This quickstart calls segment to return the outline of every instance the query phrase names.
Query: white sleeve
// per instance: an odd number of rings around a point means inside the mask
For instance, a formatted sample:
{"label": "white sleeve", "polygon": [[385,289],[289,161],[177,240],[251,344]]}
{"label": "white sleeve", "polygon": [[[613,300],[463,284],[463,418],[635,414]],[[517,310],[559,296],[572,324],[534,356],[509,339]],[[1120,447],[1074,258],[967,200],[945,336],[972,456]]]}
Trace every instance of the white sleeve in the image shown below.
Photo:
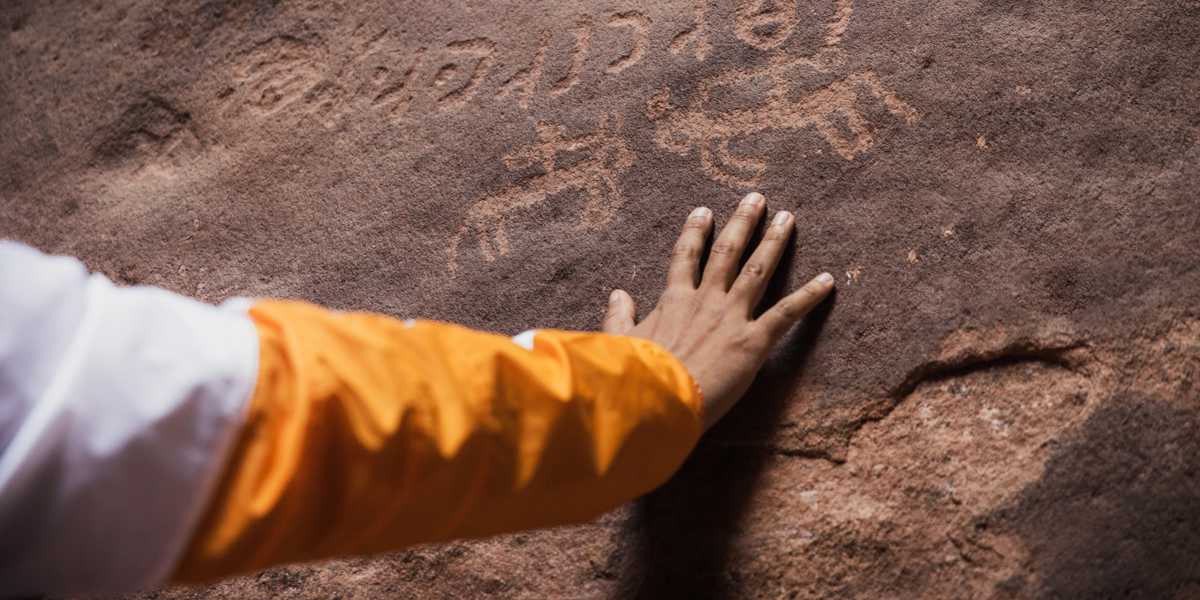
{"label": "white sleeve", "polygon": [[244,312],[210,306],[160,289],[148,287],[118,288],[101,275],[92,275],[75,259],[48,256],[26,246],[0,240],[0,597],[13,595],[128,592],[164,583],[180,556],[210,497],[253,390],[257,373],[258,343],[253,323]]}

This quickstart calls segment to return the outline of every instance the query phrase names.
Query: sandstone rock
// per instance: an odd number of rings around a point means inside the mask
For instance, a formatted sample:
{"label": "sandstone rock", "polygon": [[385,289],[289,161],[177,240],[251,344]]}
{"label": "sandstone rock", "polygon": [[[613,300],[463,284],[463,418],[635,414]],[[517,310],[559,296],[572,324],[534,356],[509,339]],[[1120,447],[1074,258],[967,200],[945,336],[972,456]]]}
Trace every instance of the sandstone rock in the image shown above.
{"label": "sandstone rock", "polygon": [[1200,410],[1195,382],[1200,375],[1200,184],[1200,10],[1189,0],[1036,3],[987,0],[672,0],[668,2],[344,2],[190,0],[181,2],[7,2],[0,6],[0,234],[73,255],[122,282],[154,284],[212,301],[235,295],[300,297],[336,307],[444,319],[513,334],[530,326],[593,328],[611,287],[625,287],[646,308],[656,299],[676,230],[690,207],[706,203],[723,219],[749,188],[798,215],[798,241],[774,293],[824,269],[840,275],[837,297],[775,355],[750,395],[663,490],[592,524],[311,566],[286,567],[200,589],[164,590],[167,598],[499,597],[1200,597]]}

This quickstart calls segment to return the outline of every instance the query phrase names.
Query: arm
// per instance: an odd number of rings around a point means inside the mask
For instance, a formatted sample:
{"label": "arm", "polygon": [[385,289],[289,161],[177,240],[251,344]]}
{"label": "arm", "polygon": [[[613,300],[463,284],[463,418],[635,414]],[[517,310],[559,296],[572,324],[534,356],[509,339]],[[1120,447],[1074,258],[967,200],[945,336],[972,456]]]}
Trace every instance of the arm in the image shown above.
{"label": "arm", "polygon": [[711,212],[694,212],[676,246],[667,293],[646,319],[635,325],[629,295],[614,291],[604,334],[545,331],[510,339],[431,322],[408,323],[376,315],[330,312],[305,303],[262,301],[244,313],[213,308],[152,288],[116,288],[67,259],[45,257],[23,248],[0,256],[0,283],[14,292],[0,296],[4,308],[24,303],[28,279],[54,260],[73,272],[51,300],[17,308],[68,315],[52,327],[0,338],[0,393],[22,398],[22,410],[0,413],[0,592],[25,593],[129,590],[161,582],[172,565],[176,581],[201,581],[283,562],[391,550],[412,544],[587,520],[664,482],[692,448],[705,425],[713,424],[744,392],[775,340],[830,290],[816,279],[754,320],[751,313],[793,227],[790,215],[773,225],[738,277],[738,261],[765,206],[753,194],[721,234],[701,279],[698,266],[712,222]]}
{"label": "arm", "polygon": [[596,516],[666,480],[693,447],[701,432],[699,395],[682,365],[650,341],[597,334],[549,331],[524,336],[525,346],[508,338],[432,322],[405,322],[370,314],[339,314],[301,302],[262,302],[251,309],[260,339],[259,382],[227,474],[176,575],[180,581],[199,581],[279,563],[386,551],[410,545],[576,522]]}
{"label": "arm", "polygon": [[644,321],[635,325],[632,299],[619,289],[612,295],[605,330],[615,335],[551,331],[521,336],[524,346],[502,337],[429,322],[404,323],[369,314],[338,314],[300,303],[261,303],[251,310],[260,338],[260,372],[250,416],[224,482],[176,574],[180,581],[199,581],[277,563],[383,551],[416,544],[578,522],[595,517],[664,483],[693,448],[705,425],[715,423],[746,390],[775,341],[829,292],[833,278],[820,277],[755,319],[751,318],[794,226],[790,213],[779,213],[742,270],[738,266],[752,232],[766,209],[761,195],[750,194],[716,241],[702,277],[698,266],[713,219],[707,208],[692,213],[674,250],[666,294]]}

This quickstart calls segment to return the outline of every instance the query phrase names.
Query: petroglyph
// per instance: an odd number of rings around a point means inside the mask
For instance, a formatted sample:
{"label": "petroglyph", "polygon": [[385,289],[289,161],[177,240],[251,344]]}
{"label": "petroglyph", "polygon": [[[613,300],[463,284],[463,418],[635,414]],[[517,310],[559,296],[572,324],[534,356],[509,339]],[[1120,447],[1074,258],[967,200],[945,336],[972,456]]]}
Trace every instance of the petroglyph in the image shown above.
{"label": "petroglyph", "polygon": [[[451,55],[465,57],[466,61],[474,63],[463,85],[444,94],[436,102],[440,110],[463,108],[479,90],[480,85],[486,77],[492,63],[496,47],[495,43],[488,38],[480,38],[451,42],[445,48]],[[434,86],[443,87],[456,78],[457,73],[463,69],[459,59],[441,66],[435,75]]]}
{"label": "petroglyph", "polygon": [[[884,87],[874,72],[867,70],[840,80],[796,100],[788,100],[785,88],[774,90],[763,105],[750,109],[733,110],[718,114],[709,114],[703,109],[704,95],[699,93],[700,101],[685,111],[670,105],[669,90],[665,89],[648,102],[647,116],[657,123],[655,138],[659,146],[681,155],[687,155],[696,149],[705,172],[714,180],[733,187],[756,187],[767,168],[766,160],[749,157],[740,157],[730,153],[729,144],[736,139],[775,129],[798,131],[813,127],[840,157],[850,161],[874,146],[874,134],[858,106],[861,91],[881,100],[890,112],[911,125],[919,119],[918,112]],[[838,126],[839,121],[844,123],[851,135],[846,136]],[[778,63],[791,69],[797,62]],[[779,65],[767,67],[769,73]]]}
{"label": "petroglyph", "polygon": [[382,90],[375,94],[371,102],[372,106],[386,111],[387,116],[394,122],[402,121],[407,115],[417,92],[415,89],[417,74],[424,64],[425,48],[420,48],[414,53],[412,61],[408,67],[401,75],[398,81],[390,81],[390,71],[384,67],[377,67],[372,84],[377,87],[384,86]]}
{"label": "petroglyph", "polygon": [[[402,48],[401,34],[369,23],[360,23],[339,48],[328,49],[319,40],[282,35],[261,43],[235,63],[227,100],[229,117],[247,107],[258,116],[272,115],[300,102],[304,107],[288,114],[319,116],[327,127],[346,115],[376,110],[394,124],[410,124],[409,113],[457,112],[479,99],[483,90],[493,85],[495,93],[484,97],[514,100],[521,109],[528,109],[535,95],[558,99],[577,87],[587,75],[597,26],[618,30],[629,37],[628,51],[597,68],[593,76],[615,76],[643,63],[654,48],[653,20],[640,10],[615,10],[599,25],[595,17],[583,13],[568,33],[572,41],[566,50],[563,76],[547,85],[542,82],[554,32],[540,32],[530,63],[502,80],[492,79],[502,46],[490,38],[480,37],[451,41],[439,47]],[[760,49],[774,49],[789,37],[797,25],[796,0],[737,0],[735,31],[741,39]],[[689,55],[703,62],[713,50],[709,38],[709,0],[692,0],[693,24],[672,37],[665,48],[675,55]],[[826,34],[826,47],[837,47],[852,12],[852,0],[835,0],[835,16]]]}
{"label": "petroglyph", "polygon": [[244,89],[243,102],[254,112],[261,115],[269,115],[299,100],[321,80],[322,65],[316,56],[317,52],[308,44],[298,39],[281,35],[264,42],[251,51],[234,70],[234,81]]}
{"label": "petroglyph", "polygon": [[347,103],[353,97],[332,74],[333,70],[327,59],[327,54],[320,45],[289,36],[278,36],[258,45],[236,62],[233,68],[234,87],[222,92],[225,102],[225,116],[235,116],[245,109],[260,117],[282,112],[287,107],[298,105],[292,114],[313,118],[326,128],[332,128],[338,119],[348,111]]}
{"label": "petroglyph", "polygon": [[836,0],[835,7],[835,14],[828,24],[824,42],[827,47],[832,47],[840,45],[847,30],[853,13],[854,0]]}
{"label": "petroglyph", "polygon": [[651,20],[643,14],[636,11],[612,14],[608,22],[608,27],[622,27],[631,29],[633,43],[630,51],[625,55],[613,61],[604,69],[607,74],[617,74],[638,63],[644,58],[649,39]]}
{"label": "petroglyph", "polygon": [[318,82],[303,95],[306,106],[304,112],[318,120],[321,125],[327,129],[332,129],[336,126],[337,122],[347,111],[346,103],[347,93],[345,89],[330,80],[323,79]]}
{"label": "petroglyph", "polygon": [[[735,12],[735,33],[740,40],[749,45],[760,50],[769,51],[775,50],[790,38],[799,22],[798,7],[797,0],[737,0]],[[833,0],[834,13],[827,23],[823,43],[826,48],[840,46],[853,14],[854,0]]]}
{"label": "petroglyph", "polygon": [[[299,102],[304,104],[298,114],[314,116],[331,129],[342,116],[374,110],[396,125],[418,122],[409,116],[416,113],[460,111],[482,96],[511,101],[526,111],[535,97],[558,98],[576,88],[585,77],[596,26],[614,29],[629,37],[628,51],[597,68],[593,76],[616,75],[644,63],[652,47],[652,21],[645,13],[633,10],[612,12],[600,26],[592,16],[581,15],[572,29],[562,77],[552,83],[543,81],[554,32],[541,32],[529,62],[500,82],[492,78],[498,58],[498,43],[484,36],[448,42],[442,48],[406,50],[395,47],[396,38],[383,29],[360,26],[350,38],[350,62],[329,66],[324,48],[290,36],[278,36],[254,48],[234,69],[234,78],[242,93],[228,95],[262,116]],[[757,187],[769,166],[764,157],[746,155],[738,142],[771,129],[793,132],[813,129],[841,159],[853,160],[875,146],[876,130],[863,112],[863,102],[876,99],[893,115],[912,125],[920,118],[917,111],[882,83],[870,67],[846,74],[836,72],[848,63],[842,44],[854,12],[854,0],[831,0],[821,45],[810,55],[794,56],[784,49],[800,25],[799,0],[734,0],[732,33],[745,44],[767,54],[761,66],[727,71],[701,80],[684,106],[675,106],[666,89],[647,100],[647,115],[655,124],[654,136],[659,146],[684,156],[696,152],[704,172],[715,181],[734,187]],[[676,55],[706,60],[713,50],[709,40],[709,0],[692,0],[693,23],[673,36],[665,49]],[[744,95],[748,90],[765,90],[759,104],[721,112],[713,112],[715,93],[730,91]],[[834,74],[841,77],[816,89],[801,88],[815,73],[826,83]],[[400,55],[393,64],[377,64]]]}
{"label": "petroglyph", "polygon": [[[543,172],[478,200],[468,211],[463,224],[451,240],[448,250],[448,266],[451,272],[457,271],[460,244],[469,233],[478,238],[481,258],[489,262],[510,253],[511,247],[505,223],[509,214],[534,206],[560,194],[572,191],[582,192],[587,199],[577,227],[582,230],[594,230],[608,224],[624,202],[618,182],[618,176],[633,165],[635,157],[619,135],[621,120],[618,115],[603,117],[593,132],[569,138],[563,127],[540,121],[536,127],[538,139],[536,143],[518,149],[502,158],[507,168],[517,170],[539,165]],[[584,157],[568,166],[559,166],[559,158],[564,152]]]}
{"label": "petroglyph", "polygon": [[735,12],[735,31],[738,38],[749,45],[764,51],[777,48],[790,37],[799,21],[797,10],[797,0],[737,0]]}
{"label": "petroglyph", "polygon": [[[884,86],[873,70],[865,69],[798,97],[793,88],[804,70],[816,73],[829,73],[845,64],[845,55],[840,45],[853,12],[853,0],[835,0],[833,17],[827,22],[823,48],[813,55],[793,57],[779,50],[769,55],[766,66],[754,69],[729,71],[701,81],[688,106],[680,109],[672,104],[668,88],[648,99],[646,115],[656,123],[655,139],[660,147],[685,156],[696,150],[704,172],[712,179],[729,186],[746,188],[758,186],[768,167],[765,159],[735,154],[729,146],[736,140],[774,129],[797,131],[812,128],[826,141],[836,154],[846,160],[853,160],[874,146],[874,132],[860,108],[863,93],[882,102],[889,112],[911,125],[920,118],[917,111]],[[783,43],[794,28],[795,2],[780,2],[767,6],[765,0],[746,0],[738,4],[738,36],[745,42],[759,49],[773,49]],[[711,114],[707,109],[715,90],[747,88],[755,81],[765,81],[767,92],[762,105]]]}
{"label": "petroglyph", "polygon": [[579,82],[590,44],[592,32],[592,24],[590,18],[584,17],[579,22],[574,30],[575,44],[573,49],[567,74],[553,84],[550,92],[550,96],[559,96],[566,93]]}
{"label": "petroglyph", "polygon": [[367,36],[363,30],[371,26],[367,23],[362,23],[357,26],[355,30],[350,36],[351,43],[349,51],[350,55],[354,57],[356,61],[360,61],[377,54],[383,51],[386,46],[386,38],[390,32],[388,28],[383,28],[377,31],[374,35]]}
{"label": "petroglyph", "polygon": [[527,109],[531,98],[535,95],[542,76],[545,60],[546,51],[549,44],[549,36],[543,34],[529,67],[520,70],[513,74],[509,79],[502,83],[497,93],[499,97],[504,98],[515,95],[520,108]]}
{"label": "petroglyph", "polygon": [[678,55],[686,53],[690,49],[695,59],[699,61],[704,61],[712,48],[707,35],[707,0],[694,0],[693,16],[693,25],[676,35],[669,44],[669,49],[672,54]]}

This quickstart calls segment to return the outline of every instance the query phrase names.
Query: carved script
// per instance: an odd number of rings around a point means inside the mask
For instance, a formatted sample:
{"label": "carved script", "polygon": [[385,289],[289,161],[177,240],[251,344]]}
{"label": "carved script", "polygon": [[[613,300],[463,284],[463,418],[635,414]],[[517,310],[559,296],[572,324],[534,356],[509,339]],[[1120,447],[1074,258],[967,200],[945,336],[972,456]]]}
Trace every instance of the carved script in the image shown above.
{"label": "carved script", "polygon": [[[597,15],[580,14],[569,29],[536,31],[532,48],[524,46],[515,53],[491,38],[468,36],[415,48],[403,48],[404,38],[372,23],[363,23],[336,52],[326,51],[320,38],[277,36],[246,51],[232,65],[231,86],[221,91],[229,116],[245,111],[258,118],[313,117],[330,129],[349,115],[372,115],[398,126],[415,126],[428,117],[450,116],[483,102],[499,102],[527,110],[569,101],[573,91],[592,88],[596,78],[627,77],[656,52],[670,53],[668,64],[711,59],[715,16],[730,13],[712,9],[719,0],[680,0],[691,12],[685,23],[666,18],[667,32],[643,11],[614,9]],[[882,105],[892,117],[910,125],[919,121],[920,113],[890,89],[872,67],[850,69],[843,43],[854,13],[854,0],[818,0],[828,11],[818,49],[802,56],[788,50],[802,23],[800,0],[724,0],[731,3],[730,36],[761,54],[750,68],[731,68],[701,79],[687,100],[673,99],[667,86],[645,100],[645,115],[652,121],[655,145],[680,156],[696,157],[705,175],[721,184],[742,189],[759,186],[770,167],[767,157],[751,155],[738,143],[766,132],[813,132],[839,158],[854,161],[876,146],[878,128],[868,121],[867,102]],[[503,157],[509,170],[539,167],[541,172],[476,200],[449,244],[449,268],[457,269],[460,247],[469,238],[477,240],[481,259],[490,262],[512,250],[506,220],[515,213],[568,194],[582,194],[585,204],[579,227],[592,230],[609,224],[623,203],[618,177],[634,165],[635,155],[622,140],[618,116],[603,117],[594,131],[570,137],[559,124],[537,123],[537,142]],[[743,95],[757,89],[762,95],[751,103],[725,110],[715,96],[729,91]],[[583,159],[568,164],[562,157],[564,152]]]}

